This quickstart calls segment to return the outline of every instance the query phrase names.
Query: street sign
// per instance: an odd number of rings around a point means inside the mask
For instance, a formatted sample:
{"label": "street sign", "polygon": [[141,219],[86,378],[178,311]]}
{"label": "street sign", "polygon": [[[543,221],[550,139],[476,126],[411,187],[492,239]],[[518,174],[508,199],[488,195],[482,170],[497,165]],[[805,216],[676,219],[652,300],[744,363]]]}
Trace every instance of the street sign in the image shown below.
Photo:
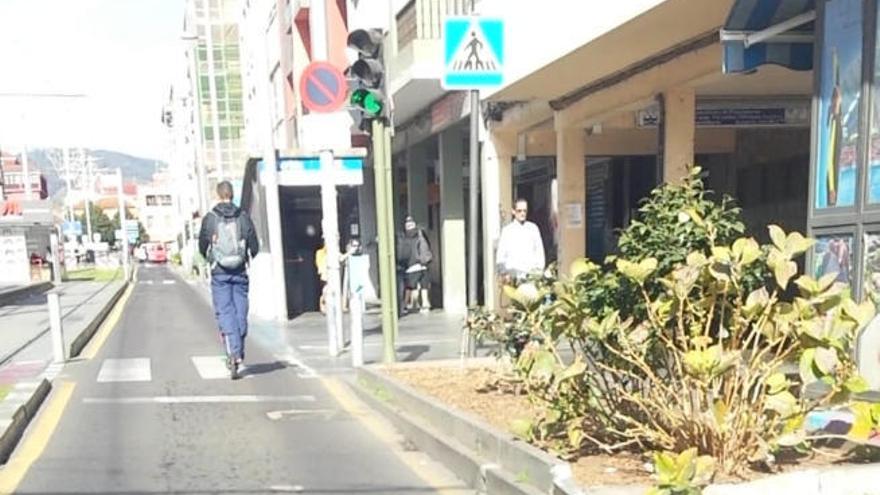
{"label": "street sign", "polygon": [[304,106],[312,112],[325,113],[333,112],[342,108],[347,99],[348,85],[344,76],[338,68],[327,62],[312,62],[305,69],[300,79],[300,92]]}
{"label": "street sign", "polygon": [[446,90],[463,90],[488,89],[500,86],[503,81],[504,53],[504,22],[500,19],[472,16],[468,17],[446,17],[443,28],[443,39],[444,53],[442,85]]}
{"label": "street sign", "polygon": [[[310,158],[282,159],[278,161],[278,184],[284,186],[310,186],[321,185],[324,180],[320,160],[317,156]],[[358,157],[335,158],[332,172],[332,182],[337,185],[363,185],[363,159]]]}
{"label": "street sign", "polygon": [[83,231],[82,227],[82,223],[79,221],[65,221],[62,225],[62,233],[67,236],[81,236]]}

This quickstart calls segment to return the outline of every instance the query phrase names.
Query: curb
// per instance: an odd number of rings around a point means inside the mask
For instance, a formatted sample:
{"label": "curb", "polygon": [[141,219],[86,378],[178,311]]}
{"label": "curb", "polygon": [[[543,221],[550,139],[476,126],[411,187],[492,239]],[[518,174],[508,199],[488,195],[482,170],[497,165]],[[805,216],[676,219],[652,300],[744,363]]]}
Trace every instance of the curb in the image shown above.
{"label": "curb", "polygon": [[[7,397],[0,410],[10,407],[14,410],[10,420],[2,421],[4,430],[0,439],[0,464],[5,464],[14,450],[31,420],[35,417],[40,407],[52,388],[51,382],[47,378],[43,378],[38,382],[31,382],[16,384],[12,391]],[[12,403],[6,404],[11,399]]]}
{"label": "curb", "polygon": [[37,282],[21,287],[0,292],[0,306],[8,304],[22,297],[45,292],[53,288],[52,282],[46,281],[42,282]]}
{"label": "curb", "polygon": [[[13,389],[0,404],[0,418],[4,417],[12,419],[0,420],[0,427],[4,430],[0,436],[0,464],[5,464],[13,452],[30,422],[36,415],[39,409],[51,390],[52,386],[51,381],[56,377],[63,367],[64,363],[53,363],[48,366],[37,382],[24,382],[16,384]],[[71,358],[79,354],[116,304],[131,282],[127,282],[122,284],[116,292],[88,326],[80,334],[71,345]]]}
{"label": "curb", "polygon": [[359,396],[384,415],[404,433],[417,447],[443,464],[470,486],[485,493],[519,495],[551,494],[556,495],[585,495],[585,491],[578,487],[572,478],[570,465],[544,452],[486,424],[447,407],[438,401],[417,392],[410,387],[384,375],[375,368],[357,368],[357,383],[352,386]]}
{"label": "curb", "polygon": [[103,322],[127,289],[131,286],[131,282],[126,282],[122,284],[92,321],[74,340],[70,345],[69,354],[69,358],[75,358],[80,354]]}

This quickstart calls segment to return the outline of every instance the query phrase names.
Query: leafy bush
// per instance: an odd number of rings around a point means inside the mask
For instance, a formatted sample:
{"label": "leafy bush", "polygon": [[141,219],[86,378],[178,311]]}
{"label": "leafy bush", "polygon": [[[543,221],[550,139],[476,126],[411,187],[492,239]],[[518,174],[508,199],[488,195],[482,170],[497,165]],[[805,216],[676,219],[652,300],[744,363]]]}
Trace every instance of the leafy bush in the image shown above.
{"label": "leafy bush", "polygon": [[[530,398],[543,409],[538,419],[517,423],[518,433],[565,456],[577,455],[584,447],[611,452],[627,449],[700,453],[711,456],[720,472],[737,473],[753,462],[768,462],[779,449],[804,445],[810,438],[804,427],[806,414],[817,408],[847,402],[851,394],[866,389],[850,356],[856,332],[874,316],[874,304],[853,302],[846,286],[835,282],[836,273],[817,279],[797,275],[796,259],[812,246],[813,240],[770,226],[771,244],[762,247],[752,238],[734,238],[742,228],[729,204],[707,202],[696,172],[681,186],[663,186],[641,209],[643,215],[621,237],[621,255],[604,268],[585,260],[574,263],[569,279],[506,290],[514,305],[504,316],[484,312],[470,322],[472,331],[515,337],[526,344],[515,363]],[[692,483],[672,473],[658,493],[688,493],[675,483]],[[828,391],[816,399],[806,395],[806,387],[820,380]],[[867,408],[862,421],[870,431],[880,417]]]}
{"label": "leafy bush", "polygon": [[[574,281],[556,283],[552,305],[536,305],[517,301],[532,329],[545,337],[527,346],[517,363],[531,396],[546,409],[529,433],[533,440],[543,442],[561,452],[575,452],[588,445],[611,452],[630,446],[651,450],[683,451],[692,447],[715,458],[721,471],[734,474],[752,462],[764,461],[779,447],[798,445],[807,439],[803,427],[806,412],[848,399],[850,393],[863,391],[866,383],[857,376],[850,354],[856,331],[874,316],[873,303],[856,304],[843,284],[835,283],[833,274],[818,280],[803,276],[795,280],[801,295],[789,303],[779,297],[797,273],[793,259],[811,246],[811,241],[796,233],[785,235],[778,227],[771,227],[773,242],[766,262],[761,261],[761,249],[753,239],[739,239],[729,246],[712,246],[710,257],[694,251],[667,276],[657,276],[659,261],[649,257],[638,263],[617,259],[616,272],[640,286],[647,313],[646,319],[623,318],[612,308],[601,317],[583,306],[583,282],[599,270],[589,264]],[[744,292],[743,275],[753,263],[765,263],[774,274],[774,285]],[[829,387],[828,394],[809,400],[804,388],[819,379]],[[653,298],[644,287],[653,282],[665,287],[665,292]],[[565,359],[557,348],[561,336],[575,356]],[[785,364],[798,362],[800,373],[794,376],[784,373]]]}

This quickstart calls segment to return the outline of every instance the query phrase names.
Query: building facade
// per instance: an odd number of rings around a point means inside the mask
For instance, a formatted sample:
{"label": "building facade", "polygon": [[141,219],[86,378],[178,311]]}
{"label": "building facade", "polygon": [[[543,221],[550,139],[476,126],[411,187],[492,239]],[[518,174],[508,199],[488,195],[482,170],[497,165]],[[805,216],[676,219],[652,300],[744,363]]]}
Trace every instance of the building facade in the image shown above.
{"label": "building facade", "polygon": [[184,24],[184,40],[189,41],[187,51],[192,75],[189,79],[192,86],[193,103],[198,113],[198,136],[201,148],[200,159],[205,166],[209,192],[211,185],[225,179],[239,179],[243,177],[246,152],[243,131],[244,125],[242,71],[239,45],[238,0],[187,0]]}

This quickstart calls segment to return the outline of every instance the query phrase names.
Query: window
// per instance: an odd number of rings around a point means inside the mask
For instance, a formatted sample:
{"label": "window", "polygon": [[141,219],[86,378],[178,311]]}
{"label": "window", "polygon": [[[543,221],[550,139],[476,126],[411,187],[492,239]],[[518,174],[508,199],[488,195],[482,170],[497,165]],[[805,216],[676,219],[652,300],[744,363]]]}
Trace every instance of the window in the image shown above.
{"label": "window", "polygon": [[[880,43],[875,43],[874,60],[874,72],[871,87],[871,94],[872,100],[870,112],[870,129],[869,133],[870,147],[869,157],[868,200],[871,203],[880,203]],[[876,16],[878,34],[880,34],[880,9],[878,8]],[[880,239],[880,235],[875,237]]]}
{"label": "window", "polygon": [[819,110],[816,124],[818,133],[816,159],[815,205],[817,209],[854,206],[856,197],[856,178],[860,163],[859,115],[860,111],[862,76],[862,0],[836,0],[825,4],[822,57],[819,87]]}

